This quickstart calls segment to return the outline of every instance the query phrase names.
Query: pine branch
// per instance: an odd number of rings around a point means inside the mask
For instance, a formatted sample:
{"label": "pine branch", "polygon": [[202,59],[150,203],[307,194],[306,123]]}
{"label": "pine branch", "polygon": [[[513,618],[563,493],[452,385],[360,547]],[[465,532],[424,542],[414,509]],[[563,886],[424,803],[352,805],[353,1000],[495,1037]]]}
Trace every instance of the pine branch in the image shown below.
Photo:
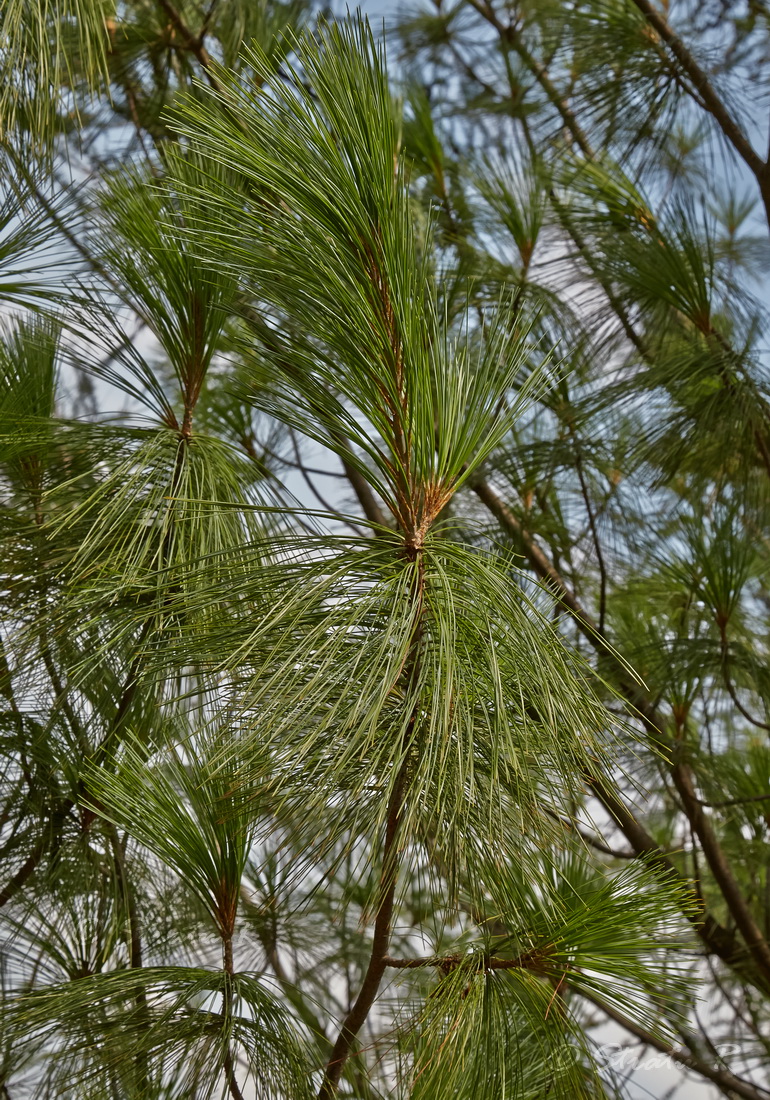
{"label": "pine branch", "polygon": [[[553,591],[559,603],[568,612],[582,634],[613,668],[618,686],[627,700],[642,717],[654,736],[659,737],[666,724],[644,693],[629,679],[627,669],[564,580],[532,537],[486,481],[480,480],[473,484],[474,491],[524,553],[537,576]],[[684,805],[685,812],[694,825],[697,816],[697,832],[702,844],[704,836],[709,850],[705,854],[720,885],[727,889],[726,900],[737,925],[746,936],[746,944],[758,968],[757,980],[763,989],[770,984],[770,951],[751,916],[746,901],[731,874],[726,860],[696,798],[688,798]],[[624,834],[637,854],[652,856],[665,871],[677,880],[682,878],[672,863],[661,854],[659,846],[641,823],[601,778],[589,775],[586,779],[597,797]],[[696,931],[709,950],[740,971],[745,970],[745,956],[736,946],[731,935],[709,912],[705,911],[689,917]],[[687,783],[682,788],[687,793]]]}
{"label": "pine branch", "polygon": [[705,73],[681,39],[673,30],[662,13],[658,12],[648,0],[631,0],[653,29],[666,44],[696,89],[706,110],[712,115],[724,135],[758,180],[762,189],[767,187],[767,166],[753,148],[740,127],[730,114]]}
{"label": "pine branch", "polygon": [[726,904],[767,987],[770,988],[770,947],[754,918],[708,818],[703,811],[703,805],[696,794],[692,770],[681,758],[674,762],[671,774],[686,814],[701,844],[705,858],[725,900]]}
{"label": "pine branch", "polygon": [[[474,965],[478,964],[478,970],[497,971],[525,970],[537,973],[547,973],[550,954],[547,948],[536,948],[512,959],[506,959],[493,955],[485,954],[472,957]],[[387,967],[397,969],[413,969],[436,968],[447,974],[467,960],[460,953],[445,956],[429,956],[404,959],[387,956],[384,961]]]}
{"label": "pine branch", "polygon": [[211,58],[204,44],[208,23],[205,17],[201,33],[195,34],[188,26],[171,0],[157,0],[170,21],[174,29],[180,35],[182,48],[192,53],[199,62],[210,85],[216,91],[221,92],[221,85],[214,74],[211,67]]}
{"label": "pine branch", "polygon": [[711,801],[701,800],[701,805],[713,808],[723,808],[766,801],[770,800],[770,794],[762,795],[734,798],[716,801]]}
{"label": "pine branch", "polygon": [[592,154],[591,145],[576,118],[551,80],[546,68],[537,61],[527,48],[519,32],[512,23],[505,25],[498,17],[491,3],[486,0],[468,0],[469,5],[496,31],[502,44],[513,49],[526,64],[545,93],[550,103],[557,109],[566,127],[583,153],[590,158]]}
{"label": "pine branch", "polygon": [[374,1003],[387,967],[387,950],[390,941],[398,872],[398,851],[399,831],[408,771],[408,760],[403,761],[389,800],[383,856],[383,867],[369,963],[355,1002],[344,1020],[328,1061],[317,1100],[332,1100],[336,1093],[345,1064],[352,1051],[356,1036],[364,1024]]}
{"label": "pine branch", "polygon": [[744,1100],[766,1100],[770,1095],[770,1091],[750,1083],[724,1069],[711,1065],[689,1052],[670,1045],[607,1005],[599,998],[587,993],[582,988],[577,991],[581,997],[592,1004],[608,1017],[645,1045],[651,1047],[672,1060],[716,1084],[729,1095],[740,1097]]}

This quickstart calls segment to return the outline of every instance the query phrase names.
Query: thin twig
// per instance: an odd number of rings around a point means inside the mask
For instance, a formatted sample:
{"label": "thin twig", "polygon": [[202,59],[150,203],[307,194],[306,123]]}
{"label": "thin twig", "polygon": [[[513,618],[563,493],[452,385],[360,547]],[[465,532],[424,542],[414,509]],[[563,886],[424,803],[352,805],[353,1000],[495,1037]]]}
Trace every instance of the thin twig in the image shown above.
{"label": "thin twig", "polygon": [[723,808],[733,806],[753,803],[770,800],[770,794],[736,798],[719,801],[709,801],[701,800],[701,805],[712,808]]}
{"label": "thin twig", "polygon": [[351,522],[329,503],[316,487],[308,471],[302,462],[300,453],[294,430],[290,428],[289,433],[296,461],[295,467],[301,474],[306,484],[315,498],[328,513],[351,530],[359,537],[364,536],[365,532]]}
{"label": "thin twig", "polygon": [[570,431],[576,444],[575,465],[585,506],[600,575],[600,591],[598,628],[600,634],[604,634],[605,626],[607,589],[607,570],[599,538],[597,525],[586,480],[584,475],[579,441],[575,435],[574,428],[570,424]]}
{"label": "thin twig", "polygon": [[457,954],[445,956],[429,956],[404,959],[386,956],[384,960],[387,967],[397,969],[413,969],[436,968],[446,973],[458,968],[466,961],[470,961],[480,970],[498,971],[525,970],[541,973],[546,971],[550,952],[546,949],[533,949],[512,959],[507,959],[492,955],[483,955],[473,956],[468,960]]}
{"label": "thin twig", "polygon": [[222,92],[222,86],[214,74],[211,67],[211,58],[204,44],[206,29],[205,25],[200,33],[196,34],[190,29],[171,0],[157,0],[168,17],[174,29],[179,35],[182,40],[181,44],[182,48],[192,53],[199,62],[210,85],[217,92]]}
{"label": "thin twig", "polygon": [[734,705],[741,715],[754,727],[766,731],[770,731],[770,724],[755,718],[741,702],[738,695],[729,673],[727,648],[724,642],[725,648],[722,669],[725,687]]}

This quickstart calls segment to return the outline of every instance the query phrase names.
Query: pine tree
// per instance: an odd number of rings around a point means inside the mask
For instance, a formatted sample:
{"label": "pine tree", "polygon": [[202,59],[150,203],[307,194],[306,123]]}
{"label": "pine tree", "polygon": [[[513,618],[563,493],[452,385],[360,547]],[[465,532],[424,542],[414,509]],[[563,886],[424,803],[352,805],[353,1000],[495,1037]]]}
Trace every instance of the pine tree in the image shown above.
{"label": "pine tree", "polygon": [[738,97],[761,84],[769,15],[763,5],[659,8],[640,0],[532,4],[469,0],[406,9],[385,48],[358,16],[335,21],[302,2],[59,4],[7,0],[1,14],[4,187],[1,254],[0,426],[4,537],[2,902],[4,1022],[0,1081],[7,1097],[196,1097],[625,1097],[623,1074],[597,1048],[607,1018],[727,1096],[768,1097],[770,702],[766,655],[769,444],[762,299],[770,176]]}

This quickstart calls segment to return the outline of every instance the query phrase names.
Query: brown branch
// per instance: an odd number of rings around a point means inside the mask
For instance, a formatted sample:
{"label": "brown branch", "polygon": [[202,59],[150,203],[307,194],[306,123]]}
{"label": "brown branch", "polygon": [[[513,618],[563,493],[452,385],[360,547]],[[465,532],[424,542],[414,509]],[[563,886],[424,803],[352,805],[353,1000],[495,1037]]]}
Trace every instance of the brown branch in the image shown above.
{"label": "brown branch", "polygon": [[672,769],[672,777],[686,814],[699,840],[710,869],[720,889],[729,910],[759,970],[763,975],[766,983],[770,986],[770,948],[754,918],[709,820],[703,809],[703,805],[696,794],[692,769],[684,760],[678,759]]}
{"label": "brown branch", "polygon": [[247,435],[240,440],[243,450],[258,466],[265,467],[264,458],[269,458],[278,465],[304,472],[313,475],[342,480],[346,480],[346,475],[337,471],[326,470],[303,463],[297,463],[274,451],[263,443],[261,446],[262,458],[257,453],[253,436]]}
{"label": "brown branch", "polygon": [[389,526],[386,516],[379,504],[369,484],[360,472],[340,455],[344,472],[357,498],[366,517],[370,522],[378,527],[385,528]]}
{"label": "brown branch", "polygon": [[649,0],[631,0],[659,37],[668,47],[697,91],[704,107],[713,117],[724,135],[761,184],[765,177],[767,167],[748,140],[739,125],[732,117],[714,88],[707,74],[700,66],[681,39],[669,25],[664,15],[653,7]]}
{"label": "brown branch", "polygon": [[725,685],[729,695],[739,713],[753,726],[766,731],[770,731],[770,724],[764,722],[753,717],[749,711],[743,706],[738,697],[735,688],[729,675],[725,668],[724,673]]}
{"label": "brown branch", "polygon": [[153,618],[147,618],[143,625],[137,643],[138,649],[130,665],[113,719],[107,732],[97,747],[93,759],[94,763],[98,765],[103,761],[110,747],[121,730],[124,724],[134,700],[140,684],[139,674],[141,666],[142,652],[141,648],[146,640],[153,622]]}
{"label": "brown branch", "polygon": [[140,917],[136,906],[136,902],[127,871],[124,851],[115,824],[109,823],[108,832],[113,853],[113,860],[117,878],[124,900],[128,917],[128,935],[127,944],[129,955],[129,964],[131,968],[141,968],[143,964],[143,958]]}
{"label": "brown branch", "polygon": [[738,805],[753,803],[770,800],[770,794],[765,795],[760,795],[741,798],[735,798],[718,801],[709,801],[701,800],[701,805],[712,808],[723,808]]}
{"label": "brown branch", "polygon": [[513,959],[507,959],[485,954],[483,955],[466,957],[456,954],[445,956],[430,956],[402,959],[386,956],[384,962],[387,967],[398,969],[420,969],[434,967],[446,973],[458,968],[465,962],[472,962],[481,970],[495,971],[516,970],[527,970],[539,973],[545,972],[550,953],[548,949],[533,949]]}
{"label": "brown branch", "polygon": [[501,22],[491,4],[483,0],[468,0],[469,5],[497,32],[502,43],[511,47],[530,70],[553,106],[557,109],[566,127],[581,150],[589,159],[593,157],[593,152],[586,136],[576,118],[551,80],[546,68],[538,62],[528,50],[516,28],[511,24],[507,25]]}
{"label": "brown branch", "polygon": [[350,1055],[357,1035],[364,1023],[374,1002],[386,969],[387,950],[390,940],[398,871],[397,846],[407,775],[407,760],[403,761],[389,801],[383,857],[383,868],[380,885],[379,902],[374,928],[369,964],[356,1000],[344,1020],[329,1059],[317,1100],[330,1100],[336,1093],[345,1063]]}
{"label": "brown branch", "polygon": [[235,1072],[234,1060],[229,1046],[225,1052],[223,1064],[229,1092],[233,1100],[245,1100],[242,1092],[240,1089]]}
{"label": "brown branch", "polygon": [[[598,625],[591,615],[584,609],[572,590],[545,553],[511,510],[485,479],[477,478],[471,484],[472,489],[508,535],[522,551],[536,575],[555,595],[559,603],[570,615],[592,646],[601,652],[614,653],[599,631]],[[642,702],[647,701],[641,696]]]}
{"label": "brown branch", "polygon": [[[547,807],[543,807],[546,814],[564,827],[566,831],[577,834],[584,843],[603,854],[616,858],[626,860],[638,858],[638,854],[635,850],[621,851],[611,848],[579,827],[576,822],[564,818],[559,814]],[[663,855],[670,854],[663,851]]]}
{"label": "brown branch", "polygon": [[206,24],[199,34],[195,34],[188,26],[171,0],[158,0],[174,29],[180,35],[182,48],[192,53],[200,64],[211,87],[218,92],[223,91],[221,86],[211,69],[211,58],[204,44]]}
{"label": "brown branch", "polygon": [[211,0],[208,9],[205,11],[199,36],[202,40],[207,33],[219,2],[219,0]]}
{"label": "brown branch", "polygon": [[[508,534],[519,545],[537,576],[551,588],[560,604],[569,614],[582,634],[613,669],[620,692],[640,715],[653,736],[659,737],[666,724],[642,689],[631,680],[628,670],[552,563],[515,516],[485,480],[477,480],[473,486],[475,492]],[[717,881],[725,884],[728,892],[725,899],[739,929],[748,936],[746,944],[759,970],[759,984],[765,989],[770,983],[770,970],[763,961],[767,945],[760,935],[741,893],[730,873],[724,856],[696,797],[694,803],[700,815],[696,832],[702,845],[707,838],[708,852],[704,844],[704,852]],[[593,792],[624,834],[637,854],[649,856],[675,881],[683,881],[680,873],[660,851],[659,845],[602,777],[585,775]],[[746,957],[729,932],[707,910],[687,916],[709,950],[735,969],[745,969]],[[695,826],[693,803],[684,804],[685,813]]]}
{"label": "brown branch", "polygon": [[309,470],[303,465],[299,448],[294,430],[289,427],[289,435],[292,445],[296,461],[295,466],[313,495],[327,513],[332,516],[340,523],[352,530],[355,535],[362,536],[365,532],[355,525],[332,505],[327,500],[318,489],[312,479]]}
{"label": "brown branch", "polygon": [[720,621],[718,625],[721,633],[722,655],[722,669],[725,686],[730,697],[737,710],[752,726],[770,732],[770,724],[755,718],[741,703],[729,672],[729,649],[726,632],[726,625]]}
{"label": "brown branch", "polygon": [[744,1100],[767,1100],[770,1093],[763,1088],[759,1088],[726,1070],[715,1067],[686,1051],[672,1046],[641,1027],[607,1005],[600,999],[579,988],[574,991],[643,1043],[718,1085],[732,1096],[740,1097]]}
{"label": "brown branch", "polygon": [[571,425],[570,430],[576,445],[575,464],[587,515],[598,566],[600,578],[600,588],[598,628],[599,634],[604,635],[606,611],[607,587],[607,571],[603,553],[600,542],[596,520],[591,502],[587,483],[584,474],[579,442]]}

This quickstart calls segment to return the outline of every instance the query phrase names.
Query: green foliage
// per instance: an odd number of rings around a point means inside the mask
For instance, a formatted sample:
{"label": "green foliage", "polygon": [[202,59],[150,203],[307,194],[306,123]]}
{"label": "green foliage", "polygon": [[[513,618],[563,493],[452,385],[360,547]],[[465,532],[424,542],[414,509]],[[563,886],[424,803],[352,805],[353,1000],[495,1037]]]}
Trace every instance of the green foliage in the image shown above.
{"label": "green foliage", "polygon": [[114,15],[114,6],[104,0],[74,0],[63,5],[40,4],[26,0],[7,0],[0,16],[0,71],[2,75],[2,92],[0,96],[0,112],[3,118],[2,134],[3,140],[20,135],[22,139],[37,144],[48,139],[56,132],[67,104],[67,91],[84,81],[93,91],[107,74],[108,20]]}
{"label": "green foliage", "polygon": [[[300,1098],[308,1094],[301,1048],[293,1036],[286,1015],[264,987],[247,975],[228,976],[199,968],[146,967],[141,970],[125,970],[93,978],[85,977],[24,995],[12,1010],[10,1027],[28,1043],[55,1042],[48,1087],[87,1090],[90,1095],[109,1095],[117,1088],[126,1096],[161,1095],[168,1097],[217,1095],[222,1090],[211,1068],[221,1063],[232,1042],[247,1050],[248,1069],[261,1100],[289,1094]],[[213,1007],[214,1001],[233,994],[236,1004],[223,1012]]]}

